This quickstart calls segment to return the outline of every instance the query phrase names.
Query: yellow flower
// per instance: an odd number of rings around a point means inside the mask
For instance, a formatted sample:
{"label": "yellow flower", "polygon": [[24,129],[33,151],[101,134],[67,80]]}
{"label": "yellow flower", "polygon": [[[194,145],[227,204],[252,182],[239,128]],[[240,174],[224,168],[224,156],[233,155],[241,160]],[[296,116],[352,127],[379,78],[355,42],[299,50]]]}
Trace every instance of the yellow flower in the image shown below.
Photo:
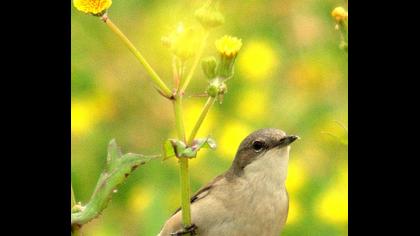
{"label": "yellow flower", "polygon": [[336,21],[340,21],[345,20],[348,18],[348,12],[342,7],[336,7],[332,12],[331,14],[333,18],[334,17]]}
{"label": "yellow flower", "polygon": [[173,54],[174,54],[180,59],[184,61],[194,56],[198,48],[199,44],[198,32],[194,29],[190,27],[186,28],[181,22],[177,28],[175,32],[170,35],[162,38],[162,43],[171,50]]}
{"label": "yellow flower", "polygon": [[242,47],[242,43],[241,39],[234,37],[226,35],[221,38],[215,42],[215,45],[217,49],[220,54],[220,61],[219,65],[217,69],[217,75],[222,78],[224,79],[228,79],[232,77],[233,75],[233,68],[236,57],[238,52],[241,48]]}
{"label": "yellow flower", "polygon": [[235,57],[242,46],[242,40],[238,38],[226,35],[224,36],[215,42],[216,47],[219,53],[227,57]]}
{"label": "yellow flower", "polygon": [[238,62],[240,71],[242,71],[245,79],[252,81],[260,81],[270,79],[270,74],[279,68],[282,61],[281,58],[281,52],[277,51],[270,42],[261,40],[255,40],[247,43],[247,45],[241,53],[241,57]]}
{"label": "yellow flower", "polygon": [[76,9],[83,12],[88,13],[95,15],[100,15],[106,11],[111,5],[112,4],[112,0],[73,0],[73,3]]}

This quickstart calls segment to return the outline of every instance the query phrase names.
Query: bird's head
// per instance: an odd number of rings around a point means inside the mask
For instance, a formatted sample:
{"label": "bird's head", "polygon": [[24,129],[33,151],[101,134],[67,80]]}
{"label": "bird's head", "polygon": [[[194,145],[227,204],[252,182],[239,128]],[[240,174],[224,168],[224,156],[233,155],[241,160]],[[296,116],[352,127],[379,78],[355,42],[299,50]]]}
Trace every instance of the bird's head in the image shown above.
{"label": "bird's head", "polygon": [[290,135],[286,135],[286,133],[281,130],[273,128],[265,128],[256,131],[247,136],[241,143],[238,149],[231,168],[235,175],[239,176],[243,174],[246,169],[252,169],[252,171],[261,171],[282,170],[284,167],[287,171],[287,166],[290,147],[289,145],[299,138],[298,136]]}

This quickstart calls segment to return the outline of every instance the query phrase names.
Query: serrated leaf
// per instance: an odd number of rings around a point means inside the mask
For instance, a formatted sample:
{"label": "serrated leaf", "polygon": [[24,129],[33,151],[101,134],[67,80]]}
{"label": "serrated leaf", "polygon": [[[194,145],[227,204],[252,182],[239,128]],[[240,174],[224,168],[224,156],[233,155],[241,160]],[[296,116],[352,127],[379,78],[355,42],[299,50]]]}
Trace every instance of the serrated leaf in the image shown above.
{"label": "serrated leaf", "polygon": [[97,217],[107,206],[112,196],[120,185],[123,184],[127,177],[139,166],[144,164],[149,161],[157,158],[159,156],[148,156],[132,153],[122,154],[115,140],[111,140],[108,146],[108,153],[106,165],[99,178],[94,191],[88,203],[84,206],[82,211],[72,213],[71,218],[71,224],[82,225]]}

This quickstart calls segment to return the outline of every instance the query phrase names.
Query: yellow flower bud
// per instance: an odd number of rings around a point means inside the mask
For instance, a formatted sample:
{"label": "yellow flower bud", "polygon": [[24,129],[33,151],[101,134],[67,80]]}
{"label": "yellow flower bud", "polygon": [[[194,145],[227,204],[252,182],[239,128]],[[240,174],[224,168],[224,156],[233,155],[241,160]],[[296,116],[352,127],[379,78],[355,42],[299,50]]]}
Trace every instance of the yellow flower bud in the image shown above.
{"label": "yellow flower bud", "polygon": [[73,0],[74,7],[80,11],[87,13],[88,13],[99,16],[103,15],[107,9],[111,6],[112,2],[112,0]]}
{"label": "yellow flower bud", "polygon": [[219,53],[226,57],[235,57],[242,46],[242,40],[231,36],[226,35],[224,36],[215,42],[216,47]]}
{"label": "yellow flower bud", "polygon": [[220,61],[219,65],[217,69],[217,75],[224,79],[228,79],[232,77],[233,76],[234,68],[234,64],[237,54],[242,46],[242,40],[235,37],[229,36],[225,35],[227,36],[224,36],[220,39],[215,42],[216,47],[220,55]]}
{"label": "yellow flower bud", "polygon": [[342,7],[336,7],[332,12],[331,14],[334,19],[338,22],[344,20],[346,20],[348,17],[348,12]]}

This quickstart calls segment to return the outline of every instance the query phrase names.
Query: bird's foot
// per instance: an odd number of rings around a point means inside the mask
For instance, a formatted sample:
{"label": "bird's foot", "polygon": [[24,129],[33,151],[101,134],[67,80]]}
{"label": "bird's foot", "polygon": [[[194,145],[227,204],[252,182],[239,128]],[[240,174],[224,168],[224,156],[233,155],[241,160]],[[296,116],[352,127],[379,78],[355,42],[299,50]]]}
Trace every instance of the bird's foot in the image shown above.
{"label": "bird's foot", "polygon": [[192,225],[186,228],[184,228],[175,232],[170,234],[172,236],[180,236],[184,235],[189,234],[192,236],[197,235],[196,230],[197,230],[197,226],[194,224],[192,224]]}

